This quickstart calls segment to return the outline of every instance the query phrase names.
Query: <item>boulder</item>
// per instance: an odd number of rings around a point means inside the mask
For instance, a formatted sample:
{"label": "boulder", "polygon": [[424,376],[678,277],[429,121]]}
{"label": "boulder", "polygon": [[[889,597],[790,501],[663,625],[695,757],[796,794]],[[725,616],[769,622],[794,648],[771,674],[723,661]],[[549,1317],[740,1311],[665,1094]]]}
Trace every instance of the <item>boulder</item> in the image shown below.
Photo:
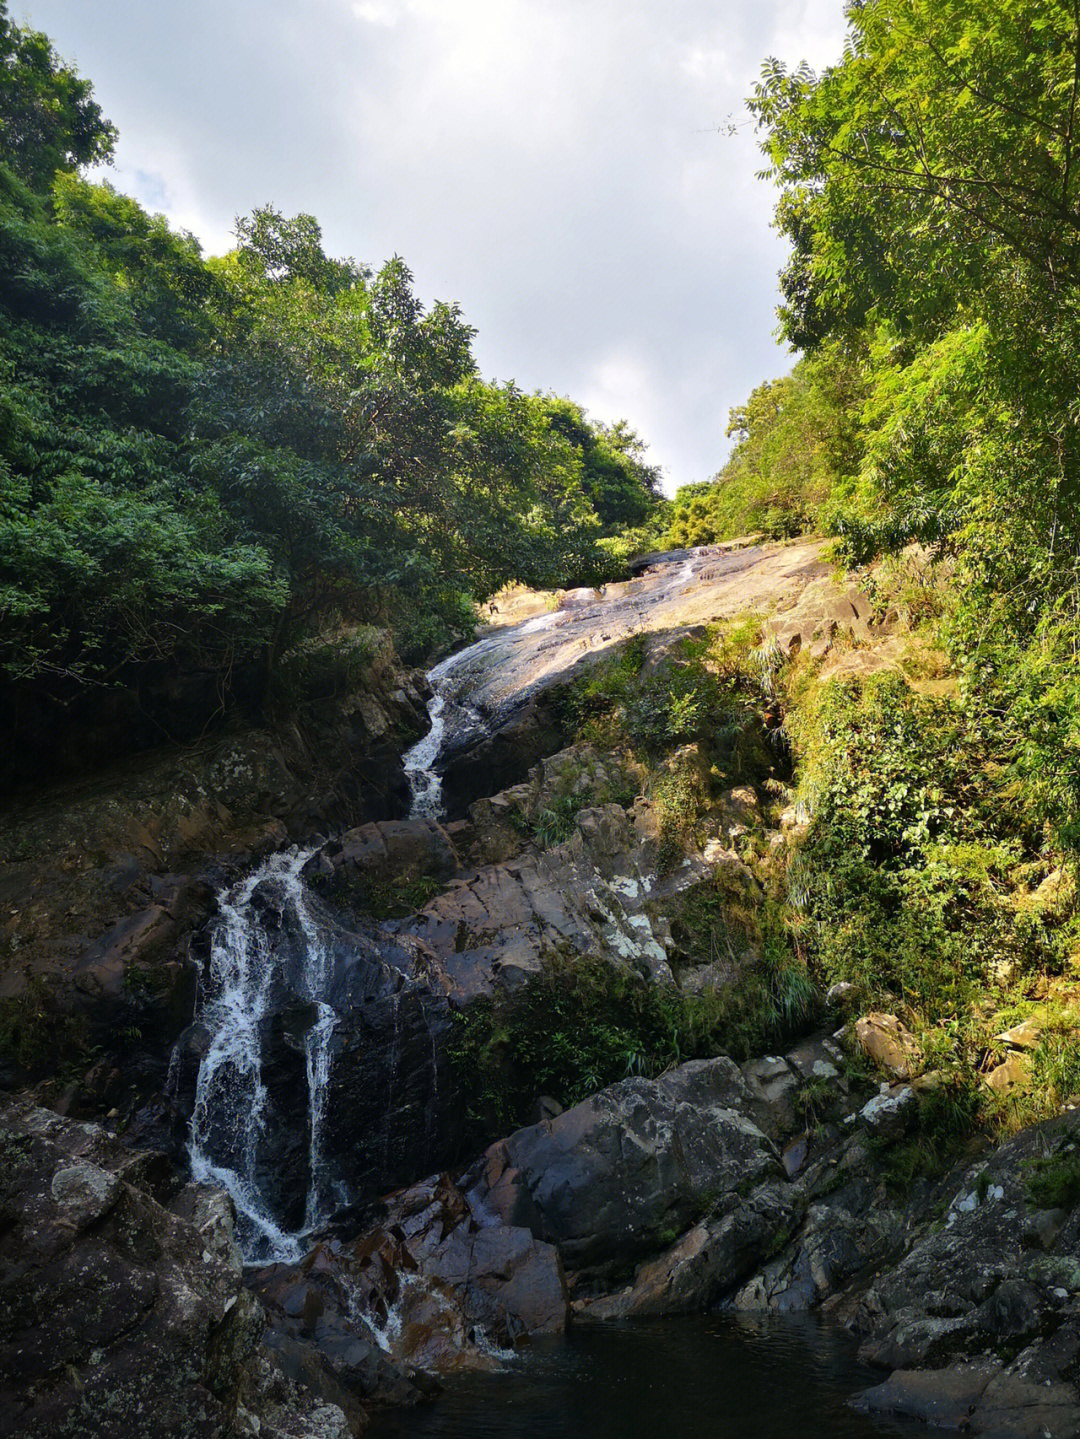
{"label": "boulder", "polygon": [[656,920],[655,905],[701,879],[706,869],[703,863],[682,868],[659,881],[655,843],[647,833],[644,837],[620,805],[606,804],[579,811],[570,838],[546,852],[529,852],[466,875],[412,916],[393,926],[399,936],[408,936],[422,945],[429,982],[458,1006],[501,989],[512,991],[540,972],[550,954],[567,951],[599,955],[654,981],[673,983],[665,942],[670,936]]}
{"label": "boulder", "polygon": [[460,869],[460,858],[444,828],[433,819],[418,817],[406,819],[371,823],[346,831],[339,839],[324,846],[315,860],[328,861],[331,868],[330,884],[362,885],[364,881],[399,882],[425,877],[448,879]]}
{"label": "boulder", "polygon": [[1032,1071],[1032,1060],[1028,1053],[1017,1051],[1009,1054],[1004,1061],[982,1076],[984,1082],[991,1090],[1000,1095],[1006,1095],[1014,1090],[1026,1088],[1030,1082]]}
{"label": "boulder", "polygon": [[726,1213],[696,1223],[667,1252],[641,1265],[632,1284],[622,1291],[579,1306],[574,1313],[578,1322],[601,1322],[617,1318],[655,1316],[705,1311],[741,1282],[755,1267],[793,1218],[794,1198],[787,1185],[768,1183],[759,1186],[746,1197],[728,1195]]}
{"label": "boulder", "polygon": [[867,1131],[872,1135],[884,1138],[896,1138],[903,1134],[916,1107],[916,1094],[911,1085],[883,1086],[881,1092],[870,1100],[860,1111],[860,1118]]}
{"label": "boulder", "polygon": [[1001,1361],[977,1360],[970,1363],[956,1364],[943,1369],[895,1372],[883,1384],[862,1392],[851,1402],[854,1408],[877,1415],[908,1417],[946,1429],[968,1429],[971,1415],[988,1386],[1001,1370]]}
{"label": "boulder", "polygon": [[794,1128],[797,1114],[796,1098],[800,1085],[800,1077],[785,1058],[778,1056],[766,1056],[748,1061],[740,1067],[749,1092],[758,1106],[762,1125],[771,1136],[776,1138],[788,1133]]}
{"label": "boulder", "polygon": [[1024,1346],[1057,1334],[1080,1302],[1080,1267],[1074,1257],[1080,1238],[1080,1211],[1041,1211],[1033,1201],[1030,1181],[1050,1166],[1069,1163],[1080,1139],[1077,1111],[1022,1132],[950,1180],[943,1220],[924,1218],[911,1229],[901,1257],[881,1272],[855,1301],[849,1318],[865,1335],[860,1353],[865,1360],[893,1369],[939,1367],[957,1354],[985,1351],[1010,1361]]}
{"label": "boulder", "polygon": [[1034,1019],[1029,1018],[1013,1026],[994,1037],[994,1042],[1002,1044],[1011,1049],[1030,1050],[1037,1048],[1042,1039],[1043,1029]]}
{"label": "boulder", "polygon": [[898,1079],[909,1080],[922,1061],[921,1050],[915,1038],[894,1015],[882,1013],[870,1013],[857,1020],[855,1026],[855,1035],[860,1048],[872,1062]]}
{"label": "boulder", "polygon": [[895,1229],[895,1215],[875,1204],[873,1186],[867,1181],[855,1182],[810,1204],[792,1240],[736,1293],[731,1307],[746,1312],[796,1313],[814,1309],[836,1294],[878,1257]]}
{"label": "boulder", "polygon": [[474,1205],[510,1225],[525,1225],[539,1238],[554,1244],[571,1267],[614,1271],[663,1246],[665,1234],[679,1233],[724,1197],[784,1175],[775,1148],[749,1116],[754,1101],[741,1074],[731,1059],[720,1058],[685,1064],[656,1080],[628,1079],[606,1089],[547,1122],[524,1129],[493,1145],[462,1181]]}
{"label": "boulder", "polygon": [[45,1439],[64,1434],[110,1439],[118,1433],[137,1433],[141,1439],[215,1439],[246,1425],[245,1415],[266,1418],[265,1434],[343,1436],[349,1431],[340,1409],[314,1405],[271,1366],[260,1345],[266,1319],[262,1308],[243,1286],[229,1227],[229,1206],[208,1191],[181,1193],[178,1214],[166,1208],[136,1183],[156,1170],[95,1125],[77,1123],[15,1100],[0,1111],[0,1373],[5,1398],[0,1410],[0,1436]]}
{"label": "boulder", "polygon": [[272,1265],[257,1272],[252,1281],[271,1312],[276,1345],[306,1345],[322,1357],[305,1361],[329,1366],[341,1382],[379,1402],[402,1402],[402,1369],[415,1384],[415,1371],[439,1372],[493,1367],[493,1348],[510,1349],[528,1336],[558,1334],[566,1327],[568,1308],[567,1284],[558,1252],[525,1228],[502,1225],[476,1209],[450,1177],[442,1174],[386,1198],[381,1221],[350,1242],[323,1241],[297,1265]]}

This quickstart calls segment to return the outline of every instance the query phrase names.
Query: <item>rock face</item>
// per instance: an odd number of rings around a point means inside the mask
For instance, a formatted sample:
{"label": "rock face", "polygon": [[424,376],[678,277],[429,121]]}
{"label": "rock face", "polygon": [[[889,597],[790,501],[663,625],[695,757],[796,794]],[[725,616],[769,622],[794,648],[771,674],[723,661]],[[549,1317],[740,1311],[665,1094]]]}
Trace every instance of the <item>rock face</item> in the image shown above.
{"label": "rock face", "polygon": [[870,1013],[857,1020],[855,1026],[856,1039],[862,1050],[873,1063],[897,1079],[906,1080],[911,1078],[922,1058],[917,1041],[894,1015],[879,1013]]}
{"label": "rock face", "polygon": [[1080,1313],[1080,1271],[1075,1258],[1080,1240],[1080,1213],[1072,1209],[1042,1210],[1029,1185],[1033,1175],[1068,1163],[1077,1142],[1078,1120],[1072,1115],[1023,1133],[953,1180],[942,1224],[924,1229],[897,1264],[880,1274],[858,1305],[857,1320],[869,1332],[862,1348],[865,1358],[895,1368],[929,1363],[988,1345],[1020,1345],[1035,1341]]}
{"label": "rock face", "polygon": [[[952,1404],[971,1433],[1068,1436],[1080,1432],[1080,1399],[1075,1386],[1080,1350],[1080,1213],[1073,1207],[1044,1209],[1040,1177],[1053,1194],[1054,1174],[1068,1172],[1080,1147],[1080,1119],[1073,1113],[1022,1133],[951,1181],[943,1223],[920,1223],[898,1262],[884,1268],[864,1291],[841,1307],[866,1334],[861,1352],[865,1359],[896,1371],[887,1383],[863,1397],[867,1407],[930,1418],[935,1406]],[[983,1353],[991,1360],[976,1371],[966,1356]]]}
{"label": "rock face", "polygon": [[774,1147],[749,1116],[752,1101],[736,1065],[722,1058],[686,1064],[657,1080],[629,1079],[613,1086],[548,1121],[523,1129],[492,1147],[462,1181],[472,1203],[510,1225],[527,1227],[538,1237],[554,1244],[572,1269],[618,1271],[680,1231],[721,1198],[783,1173]]}
{"label": "rock face", "polygon": [[351,1430],[340,1408],[302,1396],[269,1362],[260,1345],[265,1319],[260,1305],[245,1289],[221,1196],[181,1193],[177,1214],[163,1205],[171,1190],[168,1167],[147,1154],[132,1156],[95,1126],[77,1124],[29,1105],[9,1104],[0,1114],[0,1202],[4,1216],[0,1247],[0,1369],[5,1399],[0,1408],[0,1434],[27,1439],[135,1434],[147,1439],[242,1434],[343,1439]]}
{"label": "rock face", "polygon": [[[423,979],[427,959],[415,942],[351,928],[305,887],[297,872],[305,854],[275,855],[226,895],[220,916],[200,936],[195,950],[201,966],[199,1010],[177,1047],[174,1080],[178,1112],[193,1115],[195,1148],[217,1176],[229,1170],[258,1195],[263,1215],[289,1234],[321,1221],[457,1156],[460,1111],[446,1050],[450,1027],[448,1002]],[[280,1252],[259,1241],[260,1219],[246,1212],[236,1187],[243,1238],[250,1258]],[[314,1062],[311,1041],[328,1014],[332,1021],[320,1065]],[[237,1023],[237,1011],[253,1015],[254,1023]]]}
{"label": "rock face", "polygon": [[513,989],[540,971],[546,958],[561,951],[600,954],[655,981],[672,982],[667,948],[671,934],[656,920],[654,906],[702,879],[703,863],[686,865],[661,881],[657,879],[655,831],[647,811],[632,819],[618,804],[608,804],[578,812],[572,837],[548,851],[526,853],[461,877],[396,930],[420,943],[430,959],[432,981],[458,1005],[501,988]]}
{"label": "rock face", "polygon": [[278,1265],[258,1272],[253,1283],[272,1313],[276,1347],[302,1340],[316,1348],[342,1381],[367,1396],[389,1400],[401,1398],[397,1366],[436,1372],[494,1367],[496,1350],[510,1350],[528,1336],[562,1333],[568,1317],[567,1285],[558,1252],[523,1228],[506,1226],[475,1210],[457,1185],[444,1174],[389,1197],[381,1223],[348,1244],[327,1242],[317,1246],[299,1266]]}
{"label": "rock face", "polygon": [[323,847],[312,863],[312,873],[338,886],[363,887],[365,882],[405,881],[421,877],[448,879],[459,870],[461,862],[452,842],[443,826],[429,818],[408,818],[399,820],[370,823],[347,831]]}
{"label": "rock face", "polygon": [[267,853],[322,828],[407,813],[410,791],[401,766],[401,739],[426,727],[424,675],[400,669],[386,644],[372,655],[354,693],[321,701],[305,722],[274,729],[246,728],[124,758],[126,741],[113,740],[90,778],[13,798],[0,813],[0,997],[16,1027],[14,1053],[0,1057],[0,1083],[12,1088],[32,1073],[56,1067],[56,1055],[96,1049],[107,1058],[105,1070],[77,1085],[69,1103],[86,1115],[120,1107],[128,1118],[164,1080],[170,1045],[192,1015],[195,974],[186,962],[189,938],[213,915],[218,888]]}

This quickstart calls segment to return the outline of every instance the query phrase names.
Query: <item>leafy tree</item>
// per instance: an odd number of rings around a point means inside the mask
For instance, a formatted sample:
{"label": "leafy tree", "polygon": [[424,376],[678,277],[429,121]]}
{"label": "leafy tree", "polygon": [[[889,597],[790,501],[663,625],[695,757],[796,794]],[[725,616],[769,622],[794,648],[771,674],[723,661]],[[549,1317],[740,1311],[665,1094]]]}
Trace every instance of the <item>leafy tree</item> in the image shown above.
{"label": "leafy tree", "polygon": [[645,463],[646,445],[624,419],[609,427],[588,419],[581,408],[568,399],[548,396],[545,405],[551,427],[575,448],[581,460],[581,485],[597,513],[604,535],[643,525],[660,503],[660,469]]}
{"label": "leafy tree", "polygon": [[579,410],[580,437],[568,437],[548,399],[482,381],[472,353],[473,331],[455,304],[423,305],[399,256],[377,270],[328,256],[314,216],[286,217],[270,205],[237,222],[237,249],[221,259],[204,259],[197,242],[106,185],[88,183],[78,168],[108,155],[114,138],[83,81],[56,57],[45,37],[13,27],[0,0],[0,114],[7,163],[0,164],[0,697],[18,735],[36,742],[43,714],[87,713],[88,696],[114,686],[142,695],[194,677],[224,714],[235,685],[248,709],[264,715],[292,653],[361,622],[386,622],[415,661],[473,627],[476,603],[513,578],[547,586],[597,580],[611,565],[596,543],[602,529],[593,498],[610,522],[646,507],[654,478],[631,431],[589,426]]}
{"label": "leafy tree", "polygon": [[116,139],[116,130],[103,117],[90,85],[57,57],[46,35],[15,24],[9,17],[7,3],[0,3],[0,136],[4,157],[16,174],[37,188],[47,187],[55,172],[110,159]]}
{"label": "leafy tree", "polygon": [[866,388],[865,341],[860,334],[846,343],[830,342],[818,353],[800,360],[790,375],[758,386],[744,404],[731,410],[727,433],[738,441],[729,460],[711,482],[685,487],[677,493],[666,542],[674,547],[707,544],[757,531],[776,539],[813,529],[827,502],[858,467],[861,456],[860,402]]}
{"label": "leafy tree", "polygon": [[842,60],[819,75],[769,62],[753,100],[772,177],[782,189],[776,219],[794,246],[783,280],[782,328],[793,344],[816,350],[867,329],[862,463],[826,517],[855,562],[918,539],[951,556],[960,596],[946,630],[972,706],[992,712],[1017,792],[1064,846],[1080,846],[1080,703],[1074,658],[1080,638],[1080,223],[1077,130],[1080,89],[1080,14],[1059,0],[1030,5],[982,0],[869,0],[848,9],[849,35]]}

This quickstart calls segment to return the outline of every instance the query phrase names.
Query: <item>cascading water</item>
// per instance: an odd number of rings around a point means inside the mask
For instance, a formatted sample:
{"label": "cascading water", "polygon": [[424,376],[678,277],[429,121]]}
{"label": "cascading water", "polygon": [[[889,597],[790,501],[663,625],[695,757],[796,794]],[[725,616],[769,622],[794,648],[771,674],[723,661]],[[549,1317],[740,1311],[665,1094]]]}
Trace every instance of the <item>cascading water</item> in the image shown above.
{"label": "cascading water", "polygon": [[[487,657],[503,643],[497,631],[441,661],[426,676],[434,691],[427,707],[431,726],[427,734],[403,755],[403,767],[410,783],[412,794],[410,817],[440,818],[443,812],[442,778],[436,767],[449,740],[478,735],[486,728],[484,717],[467,697],[470,676],[475,676]],[[567,617],[555,610],[521,623],[509,632],[521,636],[530,636],[552,629]]]}
{"label": "cascading water", "polygon": [[[322,1143],[336,1014],[329,1002],[334,957],[311,912],[300,872],[312,851],[295,849],[275,853],[220,898],[220,920],[213,933],[208,966],[202,984],[200,1019],[210,1038],[198,1070],[189,1148],[193,1178],[225,1187],[237,1207],[239,1239],[249,1262],[294,1261],[302,1255],[304,1233],[314,1228],[323,1216],[327,1184]],[[308,1092],[308,1180],[304,1232],[287,1233],[274,1217],[260,1186],[260,1156],[267,1133],[268,1093],[263,1074],[263,1028],[287,956],[255,912],[254,902],[259,895],[276,901],[302,934],[304,955],[292,988],[316,1009],[316,1019],[303,1036]]]}
{"label": "cascading water", "polygon": [[458,673],[464,671],[491,646],[491,638],[486,638],[440,662],[426,675],[434,693],[427,706],[431,727],[426,735],[403,755],[403,767],[410,783],[412,794],[410,817],[438,818],[443,814],[442,778],[435,768],[450,730],[475,729],[481,723],[479,715],[466,703],[462,704],[458,691]]}
{"label": "cascading water", "polygon": [[[437,690],[427,707],[431,726],[429,733],[403,756],[403,766],[410,783],[412,794],[410,816],[436,818],[442,813],[442,780],[433,767],[440,751],[445,731],[445,717],[446,695]],[[428,678],[435,682],[435,670]]]}

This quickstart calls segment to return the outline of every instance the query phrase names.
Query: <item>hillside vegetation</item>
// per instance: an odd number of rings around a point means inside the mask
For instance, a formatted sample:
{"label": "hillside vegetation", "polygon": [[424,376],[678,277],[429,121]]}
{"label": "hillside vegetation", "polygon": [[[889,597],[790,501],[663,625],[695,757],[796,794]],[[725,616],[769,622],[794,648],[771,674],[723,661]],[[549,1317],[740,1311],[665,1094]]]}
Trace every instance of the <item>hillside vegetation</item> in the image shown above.
{"label": "hillside vegetation", "polygon": [[[679,491],[665,538],[670,545],[708,543],[753,531],[775,538],[816,530],[835,537],[834,557],[868,587],[880,609],[905,616],[913,642],[900,672],[818,681],[816,663],[797,657],[777,676],[805,832],[788,859],[783,924],[818,987],[848,983],[861,1004],[892,1009],[917,1033],[927,1068],[948,1079],[933,1101],[935,1134],[968,1132],[982,1114],[1012,1126],[1080,1095],[1080,949],[1075,880],[1080,837],[1080,520],[1080,27],[1074,7],[1047,0],[1037,5],[874,0],[848,9],[848,36],[841,61],[820,74],[768,61],[751,103],[777,200],[776,225],[792,246],[782,277],[781,333],[802,356],[788,376],[759,386],[730,419],[737,446],[714,481]],[[1007,1052],[999,1034],[1026,1019],[1035,1033],[1025,1082],[1002,1097],[979,1082]],[[897,1162],[916,1173],[934,1152],[933,1124]]]}

